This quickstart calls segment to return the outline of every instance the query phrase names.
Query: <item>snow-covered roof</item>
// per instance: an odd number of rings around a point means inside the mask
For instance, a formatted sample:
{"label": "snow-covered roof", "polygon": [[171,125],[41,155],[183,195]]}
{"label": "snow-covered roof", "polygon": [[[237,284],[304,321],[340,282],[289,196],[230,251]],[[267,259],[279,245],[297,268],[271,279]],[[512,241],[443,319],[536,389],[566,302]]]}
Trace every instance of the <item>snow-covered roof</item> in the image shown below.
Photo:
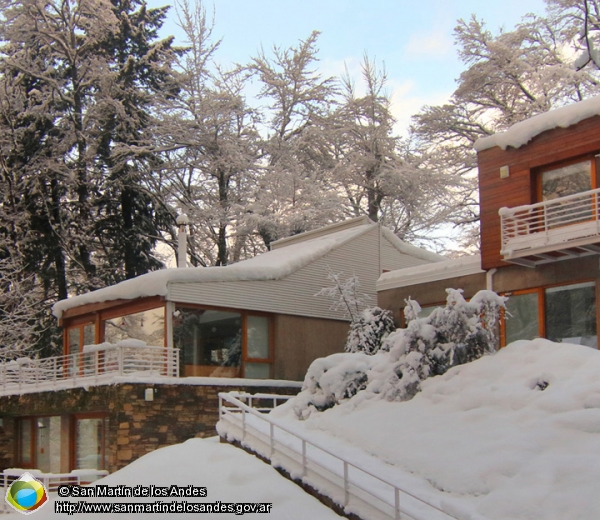
{"label": "snow-covered roof", "polygon": [[399,238],[389,229],[383,226],[381,228],[382,234],[391,244],[402,253],[411,256],[430,262],[441,262],[447,260],[447,258],[443,256],[409,244]]}
{"label": "snow-covered roof", "polygon": [[478,139],[473,146],[479,152],[497,146],[504,150],[509,146],[517,148],[525,144],[538,135],[545,131],[559,127],[566,128],[581,121],[600,114],[600,96],[591,98],[535,116],[512,126],[506,131],[498,133],[488,137]]}
{"label": "snow-covered roof", "polygon": [[481,269],[481,255],[472,255],[449,260],[391,271],[381,275],[377,282],[377,291],[414,285],[456,277],[482,273],[486,272]]}
{"label": "snow-covered roof", "polygon": [[328,253],[332,250],[370,230],[374,224],[351,228],[264,253],[253,258],[223,267],[173,268],[151,272],[119,283],[115,285],[59,301],[53,307],[53,313],[58,319],[68,309],[87,304],[123,299],[131,299],[152,296],[167,296],[167,285],[172,282],[193,282],[278,280],[287,276]]}

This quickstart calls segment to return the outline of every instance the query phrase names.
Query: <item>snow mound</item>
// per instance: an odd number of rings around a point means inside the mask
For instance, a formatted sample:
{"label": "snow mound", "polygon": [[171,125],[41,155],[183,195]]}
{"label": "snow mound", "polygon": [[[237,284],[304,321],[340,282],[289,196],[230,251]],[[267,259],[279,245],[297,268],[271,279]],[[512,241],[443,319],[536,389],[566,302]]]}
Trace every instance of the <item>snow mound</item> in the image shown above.
{"label": "snow mound", "polygon": [[517,148],[525,144],[538,135],[545,131],[559,127],[566,128],[594,116],[600,115],[600,95],[535,116],[512,126],[506,131],[498,133],[488,137],[478,139],[474,145],[477,152],[498,146],[504,150],[509,146]]}
{"label": "snow mound", "polygon": [[586,347],[537,339],[513,343],[494,355],[452,368],[446,374],[421,381],[422,391],[408,402],[351,399],[321,413],[314,413],[302,422],[295,417],[293,398],[274,413],[289,425],[310,432],[317,430],[328,432],[339,447],[349,443],[386,462],[419,476],[447,495],[467,500],[483,518],[522,520],[534,518],[596,520],[600,509],[598,449],[600,440],[600,352]]}

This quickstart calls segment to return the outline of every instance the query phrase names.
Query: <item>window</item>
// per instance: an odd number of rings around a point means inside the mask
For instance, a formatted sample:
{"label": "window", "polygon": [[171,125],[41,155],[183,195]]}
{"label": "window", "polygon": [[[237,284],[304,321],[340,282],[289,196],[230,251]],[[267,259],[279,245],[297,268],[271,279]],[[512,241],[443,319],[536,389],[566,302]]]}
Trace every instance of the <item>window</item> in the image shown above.
{"label": "window", "polygon": [[104,417],[74,417],[73,437],[74,449],[74,469],[104,469],[105,464],[104,459]]}
{"label": "window", "polygon": [[226,377],[269,378],[271,374],[271,321],[269,317],[246,313],[202,308],[178,306],[173,318],[173,341],[175,348],[181,349],[182,368],[181,373],[185,376],[217,376]]}
{"label": "window", "polygon": [[25,468],[35,468],[45,472],[60,473],[61,469],[62,454],[61,449],[61,416],[45,416],[43,417],[29,417],[19,419],[17,423],[18,438],[17,443],[17,466]]}
{"label": "window", "polygon": [[553,341],[573,343],[597,348],[597,332],[595,294],[595,282],[585,282],[583,283],[541,288],[514,293],[508,293],[509,298],[506,308],[506,314],[503,325],[503,344],[507,344],[518,339],[532,339],[536,337],[545,337]]}
{"label": "window", "polygon": [[165,333],[164,326],[164,307],[160,307],[120,316],[104,320],[104,341],[115,344],[124,339],[137,339],[143,341],[150,346],[163,346]]}
{"label": "window", "polygon": [[90,345],[95,344],[95,328],[94,323],[87,323],[85,324],[79,325],[68,328],[67,341],[67,345],[68,353],[72,354],[82,351],[84,345]]}
{"label": "window", "polygon": [[546,201],[590,190],[595,188],[595,173],[592,160],[589,159],[578,163],[540,171],[540,201]]}

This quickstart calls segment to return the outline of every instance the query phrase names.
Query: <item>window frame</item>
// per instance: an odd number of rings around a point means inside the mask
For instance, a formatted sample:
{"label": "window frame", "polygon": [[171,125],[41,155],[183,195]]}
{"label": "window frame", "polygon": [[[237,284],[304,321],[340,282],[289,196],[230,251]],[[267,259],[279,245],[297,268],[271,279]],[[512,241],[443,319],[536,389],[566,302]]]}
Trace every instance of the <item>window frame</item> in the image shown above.
{"label": "window frame", "polygon": [[[598,326],[599,322],[598,295],[598,284],[596,278],[542,285],[537,287],[504,292],[500,293],[503,296],[507,296],[533,293],[537,293],[538,297],[538,330],[540,338],[546,338],[546,290],[557,287],[562,287],[589,283],[593,283],[596,307],[596,336],[599,337],[600,330]],[[506,344],[505,314],[503,309],[500,316],[500,348],[504,348]]]}
{"label": "window frame", "polygon": [[581,156],[564,161],[561,161],[535,168],[534,171],[535,187],[534,191],[535,197],[534,203],[543,202],[542,182],[543,174],[552,171],[579,163],[590,162],[590,190],[595,190],[598,186],[597,179],[598,165],[599,159],[597,154],[587,154],[582,156]]}
{"label": "window frame", "polygon": [[[260,363],[269,365],[269,378],[273,378],[274,362],[274,334],[275,330],[274,321],[274,314],[266,312],[242,309],[230,307],[223,307],[190,303],[186,303],[174,302],[175,310],[182,308],[228,312],[232,312],[240,314],[241,318],[242,344],[242,357],[240,365],[240,378],[245,378],[245,367],[246,363]],[[256,316],[269,318],[269,356],[266,358],[248,358],[248,316]]]}

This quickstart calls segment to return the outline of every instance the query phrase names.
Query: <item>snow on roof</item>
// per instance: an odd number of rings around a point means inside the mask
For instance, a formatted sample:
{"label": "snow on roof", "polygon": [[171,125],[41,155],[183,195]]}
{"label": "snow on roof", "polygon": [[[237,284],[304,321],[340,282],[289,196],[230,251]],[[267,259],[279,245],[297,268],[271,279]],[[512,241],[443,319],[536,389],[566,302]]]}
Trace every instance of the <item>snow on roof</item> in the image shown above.
{"label": "snow on roof", "polygon": [[175,268],[154,271],[114,285],[57,302],[53,307],[53,313],[58,319],[68,309],[87,304],[123,299],[131,299],[142,297],[167,295],[167,287],[170,282],[193,282],[277,280],[285,277],[323,256],[332,250],[370,230],[374,224],[355,227],[326,235],[261,254],[253,258],[223,267]]}
{"label": "snow on roof", "polygon": [[377,291],[402,287],[462,276],[486,272],[481,267],[481,255],[473,255],[451,260],[439,261],[429,264],[406,268],[392,271],[382,274],[376,283]]}
{"label": "snow on roof", "polygon": [[478,139],[473,146],[479,152],[497,146],[504,150],[509,146],[517,148],[525,144],[538,135],[545,131],[559,127],[566,128],[581,121],[600,114],[600,96],[591,98],[535,116],[512,126],[506,131],[498,133],[488,137]]}
{"label": "snow on roof", "polygon": [[447,260],[447,258],[443,256],[409,244],[399,238],[389,229],[383,226],[381,228],[383,236],[397,248],[401,253],[431,262],[441,262]]}

